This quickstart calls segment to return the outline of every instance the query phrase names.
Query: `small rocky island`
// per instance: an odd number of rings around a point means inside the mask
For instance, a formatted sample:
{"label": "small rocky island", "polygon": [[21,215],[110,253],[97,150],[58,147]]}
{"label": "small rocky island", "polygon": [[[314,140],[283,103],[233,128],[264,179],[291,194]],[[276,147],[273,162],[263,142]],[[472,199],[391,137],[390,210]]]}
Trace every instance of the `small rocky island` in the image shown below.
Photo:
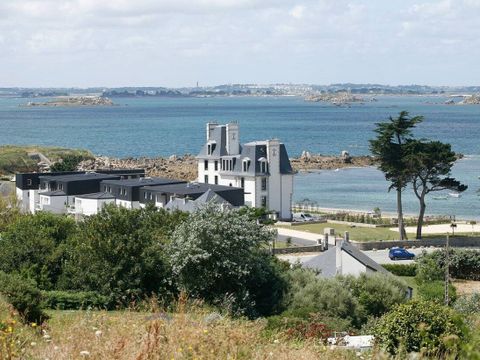
{"label": "small rocky island", "polygon": [[29,102],[24,106],[31,107],[43,106],[50,107],[72,107],[95,106],[112,106],[114,105],[113,101],[106,97],[94,96],[67,96],[65,97],[59,97],[47,102]]}
{"label": "small rocky island", "polygon": [[306,97],[304,101],[315,102],[326,102],[330,103],[334,105],[343,105],[356,102],[365,102],[364,98],[356,96],[346,92],[342,92],[340,93],[327,93],[311,95]]}
{"label": "small rocky island", "polygon": [[456,101],[452,99],[447,100],[444,104],[451,105],[480,105],[480,94],[473,94],[471,95],[461,95],[462,99],[462,100],[458,102],[454,102]]}

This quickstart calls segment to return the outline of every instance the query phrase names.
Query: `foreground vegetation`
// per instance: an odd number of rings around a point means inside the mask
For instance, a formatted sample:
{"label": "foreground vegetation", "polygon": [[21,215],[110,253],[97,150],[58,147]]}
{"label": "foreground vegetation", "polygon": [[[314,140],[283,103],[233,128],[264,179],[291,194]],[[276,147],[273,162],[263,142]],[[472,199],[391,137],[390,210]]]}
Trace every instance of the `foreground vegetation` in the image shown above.
{"label": "foreground vegetation", "polygon": [[[247,359],[252,358],[348,358],[352,353],[326,351],[327,339],[335,332],[376,335],[375,356],[395,355],[416,352],[425,357],[458,357],[475,352],[478,309],[476,297],[457,299],[453,296],[449,307],[442,305],[443,300],[436,287],[441,269],[431,267],[426,260],[425,271],[417,269],[415,275],[421,297],[413,303],[406,298],[407,284],[392,275],[366,274],[356,277],[323,278],[313,271],[279,261],[266,250],[267,244],[273,241],[275,234],[269,227],[258,223],[254,211],[221,211],[213,204],[192,213],[169,212],[151,207],[133,210],[110,206],[77,224],[71,218],[41,212],[31,215],[14,214],[14,206],[3,210],[14,215],[6,217],[0,237],[0,296],[4,305],[0,315],[0,347],[8,359],[23,354],[27,358],[78,358],[84,356],[103,358]],[[402,332],[408,328],[408,337]]]}
{"label": "foreground vegetation", "polygon": [[40,153],[47,157],[50,161],[55,162],[61,159],[67,158],[70,156],[77,157],[83,159],[92,158],[93,156],[91,152],[85,150],[73,149],[69,149],[60,147],[38,146],[27,146],[5,145],[0,146],[0,175],[14,174],[18,172],[27,172],[38,171],[38,162],[40,161],[29,156],[31,154]]}

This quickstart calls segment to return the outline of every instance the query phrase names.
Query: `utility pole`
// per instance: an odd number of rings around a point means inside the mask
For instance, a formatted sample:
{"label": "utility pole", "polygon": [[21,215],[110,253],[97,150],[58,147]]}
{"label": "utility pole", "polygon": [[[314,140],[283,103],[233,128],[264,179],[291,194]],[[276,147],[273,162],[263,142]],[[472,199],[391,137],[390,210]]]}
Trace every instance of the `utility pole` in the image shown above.
{"label": "utility pole", "polygon": [[448,306],[449,304],[449,235],[447,232],[446,241],[446,245],[445,250],[446,248],[445,267],[445,305]]}

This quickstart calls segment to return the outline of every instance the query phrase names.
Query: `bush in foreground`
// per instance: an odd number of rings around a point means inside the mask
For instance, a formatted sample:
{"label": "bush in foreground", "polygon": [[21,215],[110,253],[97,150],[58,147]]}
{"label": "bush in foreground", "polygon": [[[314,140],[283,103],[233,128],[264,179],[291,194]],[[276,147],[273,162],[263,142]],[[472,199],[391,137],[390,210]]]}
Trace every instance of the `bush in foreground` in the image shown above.
{"label": "bush in foreground", "polygon": [[6,274],[0,271],[0,294],[7,302],[13,306],[26,321],[39,323],[46,319],[46,315],[42,312],[41,293],[34,281],[27,279],[15,274]]}
{"label": "bush in foreground", "polygon": [[374,333],[377,346],[391,354],[418,352],[425,356],[436,357],[443,357],[449,355],[454,357],[459,353],[462,342],[467,338],[466,329],[460,315],[451,309],[433,302],[419,300],[415,300],[398,306],[393,310],[382,317],[375,328]]}
{"label": "bush in foreground", "polygon": [[93,291],[110,298],[110,302],[124,306],[133,301],[141,300],[153,294],[162,299],[168,299],[173,289],[171,271],[165,255],[165,248],[169,240],[172,229],[185,218],[184,214],[175,212],[171,213],[150,207],[143,209],[129,209],[107,205],[100,213],[89,217],[79,224],[75,236],[69,239],[66,265],[59,285],[59,289],[78,291]]}
{"label": "bush in foreground", "polygon": [[210,303],[229,307],[232,312],[244,314],[251,317],[269,315],[275,311],[281,299],[285,286],[285,282],[282,277],[282,268],[274,258],[265,252],[265,246],[276,236],[271,230],[257,223],[254,219],[237,211],[222,211],[212,203],[190,215],[187,221],[179,225],[173,234],[172,242],[169,248],[169,256],[174,275],[178,280],[179,287],[192,297],[203,299]]}

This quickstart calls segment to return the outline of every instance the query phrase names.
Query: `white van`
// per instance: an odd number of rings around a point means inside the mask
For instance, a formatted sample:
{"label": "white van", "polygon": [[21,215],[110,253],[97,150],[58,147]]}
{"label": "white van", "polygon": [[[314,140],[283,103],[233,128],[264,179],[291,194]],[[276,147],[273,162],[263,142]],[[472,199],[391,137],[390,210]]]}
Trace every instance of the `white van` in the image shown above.
{"label": "white van", "polygon": [[293,216],[293,221],[298,222],[306,222],[313,221],[316,219],[311,215],[307,213],[294,213]]}

